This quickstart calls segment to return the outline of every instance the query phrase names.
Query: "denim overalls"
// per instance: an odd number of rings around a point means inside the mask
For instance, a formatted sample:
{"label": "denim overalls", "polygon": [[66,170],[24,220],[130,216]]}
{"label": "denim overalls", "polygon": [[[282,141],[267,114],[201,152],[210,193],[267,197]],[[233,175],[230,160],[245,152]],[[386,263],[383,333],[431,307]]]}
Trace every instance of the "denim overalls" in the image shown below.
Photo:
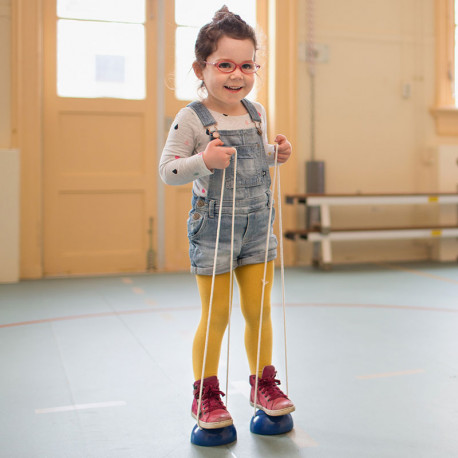
{"label": "denim overalls", "polygon": [[[206,107],[201,102],[194,102],[189,105],[197,114],[211,140],[219,136],[226,147],[235,147],[237,151],[237,169],[235,211],[234,246],[232,269],[242,265],[261,263],[265,262],[266,241],[269,224],[271,228],[268,249],[268,262],[276,258],[277,241],[273,231],[274,208],[272,212],[272,219],[269,223],[269,210],[271,196],[270,185],[271,181],[262,138],[261,119],[256,109],[252,103],[244,99],[242,101],[254,124],[254,128],[237,130],[217,130],[216,121]],[[187,224],[191,265],[191,273],[203,275],[212,275],[213,269],[219,211],[221,210],[221,222],[217,261],[215,274],[230,272],[232,213],[234,181],[234,156],[232,156],[230,164],[226,169],[225,183],[222,209],[220,209],[221,182],[224,170],[216,169],[211,176],[205,198],[193,195],[192,204]]]}

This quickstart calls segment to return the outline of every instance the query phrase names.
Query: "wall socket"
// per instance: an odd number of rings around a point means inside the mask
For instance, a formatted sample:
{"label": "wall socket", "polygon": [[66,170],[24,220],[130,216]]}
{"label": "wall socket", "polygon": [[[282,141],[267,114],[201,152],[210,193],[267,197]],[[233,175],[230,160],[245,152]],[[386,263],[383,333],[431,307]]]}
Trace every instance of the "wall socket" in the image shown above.
{"label": "wall socket", "polygon": [[401,92],[402,98],[406,99],[410,99],[412,95],[412,86],[410,82],[403,81],[401,84]]}
{"label": "wall socket", "polygon": [[[329,46],[325,44],[315,43],[313,53],[314,58],[314,62],[319,63],[327,63],[329,60]],[[307,51],[307,43],[301,42],[298,47],[299,60],[305,62],[309,62],[310,60]]]}

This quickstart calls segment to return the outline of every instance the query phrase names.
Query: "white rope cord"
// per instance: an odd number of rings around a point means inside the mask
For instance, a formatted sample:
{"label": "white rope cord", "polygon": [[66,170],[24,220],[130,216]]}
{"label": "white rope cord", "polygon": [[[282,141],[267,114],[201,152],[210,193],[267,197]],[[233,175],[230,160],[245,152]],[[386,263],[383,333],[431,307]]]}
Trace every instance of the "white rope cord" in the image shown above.
{"label": "white rope cord", "polygon": [[230,347],[231,325],[231,320],[233,300],[233,266],[234,244],[235,220],[236,187],[237,165],[237,149],[234,155],[234,179],[233,190],[232,213],[231,240],[230,261],[230,269],[229,271],[230,275],[229,298],[228,330],[227,347],[226,375],[226,407],[228,404],[229,390],[228,386],[229,382],[229,367]]}
{"label": "white rope cord", "polygon": [[[254,414],[256,414],[258,382],[258,377],[260,358],[260,349],[262,330],[262,325],[267,269],[268,250],[271,231],[271,221],[273,209],[273,203],[278,173],[278,199],[280,242],[281,278],[281,284],[284,328],[285,352],[286,390],[288,396],[287,344],[286,343],[286,323],[284,273],[283,240],[282,239],[282,219],[280,175],[278,171],[278,143],[275,152],[274,175],[272,185],[272,198],[270,204],[267,236],[262,287],[261,305],[258,336],[257,357],[255,379]],[[213,302],[215,278],[216,274],[216,265],[218,252],[221,221],[225,181],[225,175],[226,169],[223,169],[220,200],[220,210],[218,216],[218,220],[212,278],[206,334],[199,396],[197,414],[197,424],[201,429],[200,420],[201,404],[203,389],[203,382],[207,356],[209,332]],[[229,308],[228,325],[227,360],[226,383],[226,406],[228,401],[229,356],[232,306],[233,298],[233,266],[235,211],[236,181],[237,163],[237,151],[234,160],[234,178],[232,212],[231,243],[230,264]]]}
{"label": "white rope cord", "polygon": [[220,207],[218,217],[216,240],[215,248],[213,269],[211,287],[207,325],[205,342],[203,362],[202,367],[202,372],[200,382],[200,387],[198,403],[197,414],[197,425],[202,429],[200,425],[201,399],[202,401],[203,384],[206,362],[208,346],[208,341],[211,317],[213,302],[214,288],[216,269],[216,264],[218,251],[220,231],[222,210],[224,192],[225,180],[225,175],[226,169],[223,169],[220,198]]}
{"label": "white rope cord", "polygon": [[[207,324],[202,371],[197,413],[197,423],[200,429],[200,420],[201,403],[203,388],[203,383],[208,347],[208,341],[214,292],[214,286],[216,274],[216,267],[219,244],[220,231],[225,181],[225,175],[226,169],[223,169],[220,200],[220,206],[218,218],[217,231],[213,267],[210,300]],[[234,248],[235,205],[236,189],[237,157],[237,149],[234,155],[234,180],[233,191],[232,214],[231,240],[230,261],[230,266],[229,271],[230,275],[229,298],[228,334],[227,351],[226,389],[226,406],[228,402],[228,389],[229,367],[229,360],[230,328],[232,309],[232,305],[233,299],[232,295],[233,291],[233,267],[232,267]]]}
{"label": "white rope cord", "polygon": [[278,144],[276,144],[275,152],[274,175],[272,185],[272,190],[269,214],[267,236],[266,241],[266,245],[264,265],[264,271],[262,285],[262,289],[260,313],[258,336],[257,355],[255,378],[254,408],[254,416],[256,415],[257,403],[258,379],[260,357],[260,353],[262,329],[262,325],[264,302],[266,281],[267,269],[267,265],[269,241],[271,232],[271,222],[273,207],[274,193],[276,185],[277,174],[278,170]]}
{"label": "white rope cord", "polygon": [[283,312],[284,341],[285,361],[285,375],[286,395],[288,396],[289,391],[288,378],[287,347],[286,317],[285,285],[284,268],[283,236],[282,219],[282,207],[281,186],[280,173],[278,173],[277,201],[278,209],[279,232],[280,248],[281,279],[282,308]]}

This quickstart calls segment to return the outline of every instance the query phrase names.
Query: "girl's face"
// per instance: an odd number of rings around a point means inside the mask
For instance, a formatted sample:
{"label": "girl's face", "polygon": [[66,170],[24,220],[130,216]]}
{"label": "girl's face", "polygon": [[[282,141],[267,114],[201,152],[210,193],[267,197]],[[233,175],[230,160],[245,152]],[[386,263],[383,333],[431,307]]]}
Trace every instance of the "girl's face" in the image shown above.
{"label": "girl's face", "polygon": [[246,113],[240,101],[247,96],[253,87],[255,80],[255,73],[248,74],[241,71],[239,66],[231,73],[225,73],[219,70],[216,66],[210,64],[222,61],[231,61],[238,65],[255,60],[255,48],[253,42],[249,39],[240,40],[231,38],[227,36],[223,36],[218,41],[216,51],[207,57],[206,62],[208,62],[203,69],[199,65],[195,65],[194,69],[197,77],[204,81],[208,96],[204,104],[209,108],[222,113],[235,115]]}

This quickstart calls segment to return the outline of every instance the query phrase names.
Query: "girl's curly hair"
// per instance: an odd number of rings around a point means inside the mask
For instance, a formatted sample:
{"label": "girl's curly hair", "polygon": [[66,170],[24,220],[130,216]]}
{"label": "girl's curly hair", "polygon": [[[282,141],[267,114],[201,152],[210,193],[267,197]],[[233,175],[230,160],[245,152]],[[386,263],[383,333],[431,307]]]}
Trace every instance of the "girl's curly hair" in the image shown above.
{"label": "girl's curly hair", "polygon": [[197,37],[195,45],[195,54],[196,62],[203,67],[208,56],[216,50],[218,41],[221,37],[226,36],[235,39],[243,40],[244,39],[250,39],[253,43],[256,51],[258,47],[255,29],[248,24],[239,16],[229,11],[228,7],[225,5],[216,12],[211,22],[203,26],[200,30]]}

